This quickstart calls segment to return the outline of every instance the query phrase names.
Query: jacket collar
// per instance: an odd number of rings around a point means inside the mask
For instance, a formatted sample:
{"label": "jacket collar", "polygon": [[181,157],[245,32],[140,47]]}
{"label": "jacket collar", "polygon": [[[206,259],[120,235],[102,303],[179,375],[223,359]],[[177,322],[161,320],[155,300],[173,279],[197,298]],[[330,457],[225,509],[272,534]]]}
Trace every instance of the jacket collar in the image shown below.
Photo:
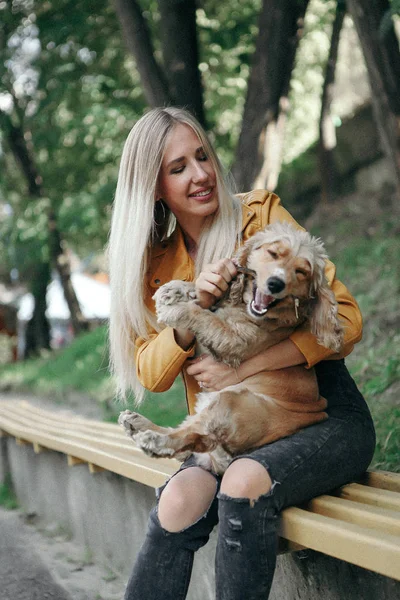
{"label": "jacket collar", "polygon": [[158,267],[150,274],[149,283],[152,288],[158,288],[165,283],[176,279],[186,281],[192,280],[194,276],[194,264],[186,249],[184,241],[183,232],[178,224],[168,240],[157,245],[152,254],[152,264],[154,259],[157,258]]}

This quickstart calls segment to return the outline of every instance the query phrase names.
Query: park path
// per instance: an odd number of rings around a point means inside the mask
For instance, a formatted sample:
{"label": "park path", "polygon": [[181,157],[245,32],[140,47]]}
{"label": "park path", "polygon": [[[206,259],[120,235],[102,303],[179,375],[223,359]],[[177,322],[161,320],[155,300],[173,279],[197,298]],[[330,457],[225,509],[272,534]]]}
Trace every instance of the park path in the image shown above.
{"label": "park path", "polygon": [[0,593],[0,600],[43,600],[47,599],[66,600],[72,599],[68,592],[57,583],[48,569],[35,550],[31,540],[26,534],[19,515],[13,512],[0,509]]}

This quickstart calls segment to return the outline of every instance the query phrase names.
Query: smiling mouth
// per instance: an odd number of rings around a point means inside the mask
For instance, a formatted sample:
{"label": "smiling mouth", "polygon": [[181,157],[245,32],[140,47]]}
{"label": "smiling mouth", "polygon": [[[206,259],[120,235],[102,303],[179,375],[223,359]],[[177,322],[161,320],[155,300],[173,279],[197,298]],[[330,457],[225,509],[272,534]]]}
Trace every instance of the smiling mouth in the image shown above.
{"label": "smiling mouth", "polygon": [[276,305],[280,301],[271,295],[263,294],[256,285],[253,292],[253,298],[251,302],[249,307],[250,311],[254,316],[258,317],[262,317],[267,313],[269,309]]}
{"label": "smiling mouth", "polygon": [[213,188],[208,188],[208,189],[190,194],[189,197],[205,197],[211,194],[213,190]]}

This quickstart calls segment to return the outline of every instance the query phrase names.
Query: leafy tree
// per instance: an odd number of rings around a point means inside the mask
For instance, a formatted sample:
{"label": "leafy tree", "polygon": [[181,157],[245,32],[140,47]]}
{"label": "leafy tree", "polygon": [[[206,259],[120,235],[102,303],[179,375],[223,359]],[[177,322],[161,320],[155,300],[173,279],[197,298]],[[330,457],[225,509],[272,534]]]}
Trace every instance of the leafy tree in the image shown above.
{"label": "leafy tree", "polygon": [[[260,185],[264,185],[268,178],[271,158],[275,156],[268,144],[261,152],[262,139],[270,140],[272,131],[279,131],[278,119],[287,96],[302,21],[308,4],[308,0],[264,0],[261,7],[251,72],[248,79],[247,95],[233,173],[240,189],[250,188],[262,169]],[[144,17],[144,5],[135,0],[115,0],[117,10],[126,43],[136,60],[148,103],[153,106],[171,103],[191,108],[204,123],[204,118],[199,66],[203,68],[205,82],[209,63],[204,61],[197,47],[195,0],[158,0],[160,18],[157,23],[157,29],[161,42],[161,59],[156,58],[156,40]],[[221,35],[220,30],[227,28],[229,34],[235,23],[235,16],[246,6],[254,11],[254,3],[242,3],[236,7],[224,5],[219,11],[233,11],[227,25],[218,12],[216,3],[205,1],[198,22],[211,25],[210,32]],[[281,145],[283,128],[275,137],[271,146],[275,146],[276,139]],[[213,12],[219,17],[213,22],[207,14],[211,16]],[[269,177],[270,187],[274,187],[273,177]],[[214,49],[221,46],[213,42]],[[226,88],[222,85],[219,92]]]}
{"label": "leafy tree", "polygon": [[98,3],[99,14],[93,14],[91,3],[56,0],[44,4],[26,0],[0,3],[0,54],[1,58],[0,87],[0,121],[2,153],[0,160],[6,173],[0,184],[0,195],[10,208],[2,228],[9,244],[3,248],[10,266],[18,266],[22,279],[31,280],[37,265],[51,261],[58,269],[76,332],[85,324],[70,282],[66,239],[85,252],[90,247],[101,248],[106,238],[110,205],[115,182],[118,153],[135,116],[134,108],[141,112],[145,103],[137,79],[125,69],[123,51],[114,12],[105,1]]}

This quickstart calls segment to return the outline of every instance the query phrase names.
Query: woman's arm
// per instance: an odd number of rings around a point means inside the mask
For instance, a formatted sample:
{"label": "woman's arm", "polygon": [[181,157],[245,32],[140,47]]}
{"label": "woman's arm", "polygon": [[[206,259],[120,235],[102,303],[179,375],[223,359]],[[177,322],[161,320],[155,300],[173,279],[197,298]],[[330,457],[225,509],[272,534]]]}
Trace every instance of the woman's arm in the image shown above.
{"label": "woman's arm", "polygon": [[235,369],[223,363],[215,361],[211,356],[204,355],[196,359],[188,361],[187,373],[192,376],[208,390],[218,391],[228,386],[233,385],[257,373],[267,370],[275,370],[303,364],[307,361],[304,356],[289,338],[277,344],[242,362],[239,367]]}
{"label": "woman's arm", "polygon": [[150,391],[157,392],[162,392],[168,390],[174,382],[187,359],[193,356],[195,351],[194,344],[194,338],[193,333],[179,330],[176,332],[172,327],[167,327],[157,334],[155,331],[151,333],[149,339],[137,338],[135,345],[135,360],[137,376],[141,384]]}

